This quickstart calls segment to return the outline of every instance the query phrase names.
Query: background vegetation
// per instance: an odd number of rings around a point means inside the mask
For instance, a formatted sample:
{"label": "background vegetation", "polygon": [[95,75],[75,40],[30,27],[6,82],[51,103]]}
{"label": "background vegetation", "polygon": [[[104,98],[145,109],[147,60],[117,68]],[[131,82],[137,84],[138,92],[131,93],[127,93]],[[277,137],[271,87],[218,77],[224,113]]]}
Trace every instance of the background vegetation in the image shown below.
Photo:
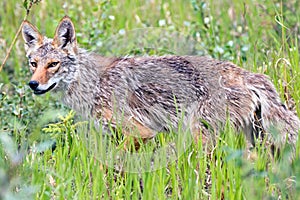
{"label": "background vegetation", "polygon": [[[39,97],[33,95],[27,85],[30,75],[25,57],[22,39],[19,37],[6,64],[0,74],[0,199],[141,199],[298,199],[300,194],[300,173],[299,144],[296,159],[292,162],[287,161],[288,151],[284,151],[279,159],[273,159],[262,144],[248,153],[244,137],[235,133],[229,125],[221,132],[216,147],[209,157],[204,153],[201,144],[192,143],[178,159],[157,170],[140,173],[123,172],[105,164],[105,160],[98,159],[101,153],[107,151],[101,147],[101,135],[95,131],[61,104],[56,97],[49,94]],[[59,20],[66,14],[73,19],[77,32],[78,43],[83,47],[107,55],[132,55],[189,54],[208,55],[220,59],[229,60],[251,71],[267,74],[271,79],[280,93],[283,101],[290,107],[299,112],[300,91],[299,60],[299,1],[229,0],[222,1],[176,0],[126,0],[122,1],[96,0],[75,0],[71,1],[44,0],[33,6],[28,18],[43,33],[52,38]],[[4,59],[7,50],[26,13],[22,0],[0,1],[0,60]],[[139,151],[151,151],[158,144],[163,146],[169,139],[164,134],[160,134],[152,141]],[[116,144],[116,148],[122,147],[122,140],[120,145]]]}

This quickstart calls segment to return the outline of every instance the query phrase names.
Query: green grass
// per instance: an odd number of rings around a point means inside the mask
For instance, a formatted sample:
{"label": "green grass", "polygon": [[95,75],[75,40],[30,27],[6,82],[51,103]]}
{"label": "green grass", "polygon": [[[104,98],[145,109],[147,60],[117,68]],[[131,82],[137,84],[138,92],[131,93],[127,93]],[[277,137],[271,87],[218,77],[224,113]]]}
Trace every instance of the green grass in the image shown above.
{"label": "green grass", "polygon": [[[60,104],[57,97],[47,94],[41,97],[34,96],[27,85],[30,75],[26,61],[22,40],[20,36],[0,76],[0,199],[184,199],[300,199],[300,141],[296,149],[296,158],[292,163],[287,160],[288,150],[282,152],[281,159],[273,159],[263,145],[258,145],[248,153],[245,139],[242,134],[235,133],[230,126],[226,126],[217,139],[216,146],[209,156],[204,152],[201,143],[187,142],[186,148],[183,148],[181,135],[172,134],[166,135],[161,133],[154,139],[141,147],[137,153],[146,157],[130,155],[127,160],[117,159],[123,152],[124,138],[117,141],[110,137],[105,137]],[[30,11],[29,20],[38,27],[40,31],[52,37],[59,20],[66,14],[73,19],[77,32],[78,42],[81,46],[105,55],[109,55],[156,54],[189,54],[208,55],[217,58],[231,61],[248,70],[268,75],[280,93],[283,101],[290,106],[294,105],[299,114],[300,89],[299,48],[299,1],[223,1],[173,0],[131,1],[75,0],[71,1],[43,0]],[[2,60],[25,14],[22,0],[11,0],[0,2],[0,60]],[[182,151],[171,154],[167,152],[170,141]],[[147,160],[158,149],[162,150],[153,156],[158,160]],[[56,149],[52,152],[53,141],[56,141]],[[207,184],[207,168],[211,183]]]}

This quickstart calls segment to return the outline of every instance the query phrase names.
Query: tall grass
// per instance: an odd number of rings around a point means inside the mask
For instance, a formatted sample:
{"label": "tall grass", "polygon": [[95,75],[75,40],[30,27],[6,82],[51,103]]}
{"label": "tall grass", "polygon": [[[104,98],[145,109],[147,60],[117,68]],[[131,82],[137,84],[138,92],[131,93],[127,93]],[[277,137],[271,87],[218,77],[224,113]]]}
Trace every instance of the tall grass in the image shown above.
{"label": "tall grass", "polygon": [[[79,117],[60,104],[57,97],[47,94],[41,97],[34,96],[26,85],[30,77],[23,47],[23,41],[19,38],[0,76],[0,199],[163,199],[299,199],[300,165],[300,143],[297,144],[295,161],[291,162],[287,159],[288,149],[282,153],[281,159],[273,159],[264,145],[258,144],[256,148],[247,151],[247,143],[243,135],[235,132],[228,124],[216,140],[215,148],[210,149],[210,154],[206,154],[201,143],[190,143],[180,152],[161,151],[155,156],[161,160],[139,160],[128,154],[134,162],[121,162],[117,156],[122,154],[127,138],[118,137],[118,141],[111,137],[104,136]],[[37,25],[41,32],[52,37],[58,22],[64,15],[69,15],[75,23],[78,41],[81,46],[107,55],[121,56],[130,54],[188,54],[209,55],[216,58],[229,60],[251,71],[267,74],[280,92],[282,101],[299,112],[299,19],[300,13],[298,1],[207,1],[189,0],[114,1],[104,0],[75,1],[44,0],[33,7],[28,20]],[[26,11],[21,0],[11,0],[0,2],[0,59],[2,60]],[[150,155],[158,149],[167,149],[183,141],[180,135],[162,133],[133,153]],[[168,160],[170,155],[178,157]],[[160,167],[152,169],[152,165]]]}

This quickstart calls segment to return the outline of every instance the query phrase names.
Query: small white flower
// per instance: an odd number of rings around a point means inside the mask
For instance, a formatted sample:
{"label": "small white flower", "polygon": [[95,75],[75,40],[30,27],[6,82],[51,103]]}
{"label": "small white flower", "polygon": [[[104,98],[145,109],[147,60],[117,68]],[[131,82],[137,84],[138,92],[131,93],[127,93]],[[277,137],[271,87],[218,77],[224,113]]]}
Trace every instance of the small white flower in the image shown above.
{"label": "small white flower", "polygon": [[124,29],[120,29],[118,33],[121,35],[125,35],[126,31]]}
{"label": "small white flower", "polygon": [[238,26],[237,28],[237,32],[241,33],[243,28],[241,27],[243,26]]}
{"label": "small white flower", "polygon": [[115,16],[111,15],[110,14],[108,18],[113,21],[115,20]]}
{"label": "small white flower", "polygon": [[219,47],[221,46],[216,46],[214,49],[214,51],[218,53],[223,54],[224,52],[223,48]]}
{"label": "small white flower", "polygon": [[161,19],[161,21],[160,19],[158,23],[159,25],[160,26],[165,26],[166,24],[166,20],[165,19]]}
{"label": "small white flower", "polygon": [[243,46],[241,50],[244,51],[244,52],[249,50],[249,46],[248,45],[244,45],[246,46]]}
{"label": "small white flower", "polygon": [[228,41],[227,45],[230,47],[234,46],[233,45],[233,41],[231,40],[229,41]]}
{"label": "small white flower", "polygon": [[204,19],[204,23],[207,24],[210,22],[210,18],[209,17],[205,17]]}
{"label": "small white flower", "polygon": [[191,23],[188,21],[184,21],[184,25],[188,27],[188,25],[189,27]]}

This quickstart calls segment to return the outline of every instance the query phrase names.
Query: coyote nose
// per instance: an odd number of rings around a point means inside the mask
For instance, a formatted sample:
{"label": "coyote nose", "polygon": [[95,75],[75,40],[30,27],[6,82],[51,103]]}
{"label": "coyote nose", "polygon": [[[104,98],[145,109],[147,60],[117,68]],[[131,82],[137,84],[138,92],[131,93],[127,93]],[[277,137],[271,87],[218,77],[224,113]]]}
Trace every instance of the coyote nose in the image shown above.
{"label": "coyote nose", "polygon": [[32,90],[36,90],[37,86],[38,88],[39,82],[37,81],[33,81],[35,80],[31,81],[30,80],[29,85]]}

